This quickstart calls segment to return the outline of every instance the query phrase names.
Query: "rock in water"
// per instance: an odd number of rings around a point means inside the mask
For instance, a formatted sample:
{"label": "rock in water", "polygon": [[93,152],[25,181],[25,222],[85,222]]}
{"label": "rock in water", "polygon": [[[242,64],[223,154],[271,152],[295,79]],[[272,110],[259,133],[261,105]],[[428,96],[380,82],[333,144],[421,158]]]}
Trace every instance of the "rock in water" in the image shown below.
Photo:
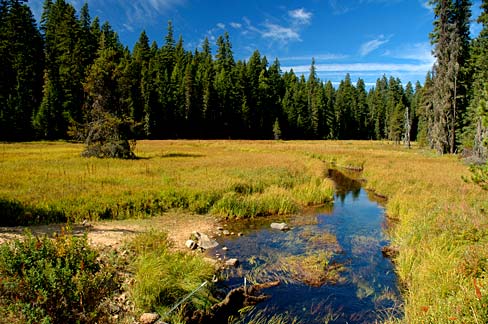
{"label": "rock in water", "polygon": [[290,230],[289,226],[285,223],[272,223],[271,226],[271,228],[279,230],[284,231]]}
{"label": "rock in water", "polygon": [[214,248],[218,246],[219,245],[217,241],[210,239],[207,234],[197,232],[193,232],[192,235],[192,239],[196,239],[198,247],[199,247],[205,250]]}
{"label": "rock in water", "polygon": [[237,267],[239,263],[238,259],[234,258],[233,258],[231,259],[230,259],[225,262],[225,266],[230,267]]}
{"label": "rock in water", "polygon": [[157,313],[146,313],[142,314],[139,320],[141,324],[152,324],[156,322],[160,317]]}
{"label": "rock in water", "polygon": [[195,241],[191,240],[187,240],[185,244],[187,248],[192,249],[190,250],[195,250],[198,246],[198,245]]}

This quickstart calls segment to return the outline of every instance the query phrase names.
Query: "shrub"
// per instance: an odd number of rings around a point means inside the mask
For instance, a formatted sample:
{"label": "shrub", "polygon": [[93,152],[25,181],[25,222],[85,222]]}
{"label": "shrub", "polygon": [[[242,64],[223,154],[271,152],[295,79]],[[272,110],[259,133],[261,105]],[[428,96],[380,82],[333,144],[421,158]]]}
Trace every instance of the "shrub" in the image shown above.
{"label": "shrub", "polygon": [[52,238],[46,236],[39,238],[28,233],[23,241],[17,240],[0,246],[0,315],[12,317],[11,321],[16,321],[30,323],[66,323],[70,322],[91,323],[103,316],[100,305],[103,300],[111,295],[119,285],[118,278],[113,268],[102,263],[97,252],[89,246],[86,235],[82,237],[76,237],[66,234],[61,234]]}

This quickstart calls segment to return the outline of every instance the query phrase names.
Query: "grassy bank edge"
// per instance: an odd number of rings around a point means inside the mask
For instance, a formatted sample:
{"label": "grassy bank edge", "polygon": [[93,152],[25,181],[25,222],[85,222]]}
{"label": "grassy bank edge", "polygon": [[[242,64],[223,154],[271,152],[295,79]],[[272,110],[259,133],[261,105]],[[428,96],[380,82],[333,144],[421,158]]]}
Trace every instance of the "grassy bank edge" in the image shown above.
{"label": "grassy bank edge", "polygon": [[402,320],[389,320],[393,322],[416,323],[488,323],[488,242],[487,195],[473,184],[465,183],[461,178],[466,175],[467,167],[455,156],[430,157],[415,151],[413,163],[416,157],[421,165],[431,165],[428,169],[406,167],[404,162],[386,159],[388,167],[384,164],[380,166],[372,160],[366,162],[364,175],[367,180],[366,188],[387,197],[386,212],[389,218],[396,221],[390,232],[392,245],[399,248],[400,253],[394,260],[401,285],[403,285],[405,302],[404,309],[405,315]]}

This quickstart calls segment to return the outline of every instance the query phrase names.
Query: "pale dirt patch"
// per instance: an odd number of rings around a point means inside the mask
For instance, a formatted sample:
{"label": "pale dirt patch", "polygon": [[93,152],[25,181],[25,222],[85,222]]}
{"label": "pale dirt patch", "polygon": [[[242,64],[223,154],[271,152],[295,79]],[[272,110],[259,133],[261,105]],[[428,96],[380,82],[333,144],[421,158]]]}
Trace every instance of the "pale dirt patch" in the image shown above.
{"label": "pale dirt patch", "polygon": [[[218,220],[211,216],[180,213],[176,212],[169,212],[162,215],[146,219],[133,219],[113,221],[105,221],[92,223],[71,225],[71,229],[75,235],[82,235],[87,232],[90,243],[96,246],[117,248],[125,241],[131,239],[137,234],[151,230],[161,230],[167,232],[169,237],[174,243],[174,247],[179,250],[185,249],[185,242],[193,231],[197,231],[212,235],[218,225]],[[46,235],[51,236],[55,233],[61,233],[66,224],[53,224],[51,225],[45,225],[26,227],[0,227],[0,244],[22,237],[26,229],[30,230],[34,235]]]}

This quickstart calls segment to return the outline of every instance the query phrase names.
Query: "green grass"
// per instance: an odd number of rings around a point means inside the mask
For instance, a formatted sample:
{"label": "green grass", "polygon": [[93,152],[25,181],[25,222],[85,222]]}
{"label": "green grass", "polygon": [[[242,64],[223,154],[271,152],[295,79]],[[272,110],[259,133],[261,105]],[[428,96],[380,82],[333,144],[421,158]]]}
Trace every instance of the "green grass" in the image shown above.
{"label": "green grass", "polygon": [[[176,311],[169,313],[171,307],[181,300],[188,294],[196,289],[205,281],[210,282],[215,269],[213,265],[204,260],[203,255],[173,251],[165,233],[158,231],[151,231],[139,235],[129,243],[128,248],[136,256],[133,263],[134,273],[134,282],[129,288],[132,299],[140,312],[151,312],[155,311],[173,322],[182,321],[181,312]],[[186,309],[204,309],[209,306],[212,300],[209,284],[193,295],[185,305]]]}

